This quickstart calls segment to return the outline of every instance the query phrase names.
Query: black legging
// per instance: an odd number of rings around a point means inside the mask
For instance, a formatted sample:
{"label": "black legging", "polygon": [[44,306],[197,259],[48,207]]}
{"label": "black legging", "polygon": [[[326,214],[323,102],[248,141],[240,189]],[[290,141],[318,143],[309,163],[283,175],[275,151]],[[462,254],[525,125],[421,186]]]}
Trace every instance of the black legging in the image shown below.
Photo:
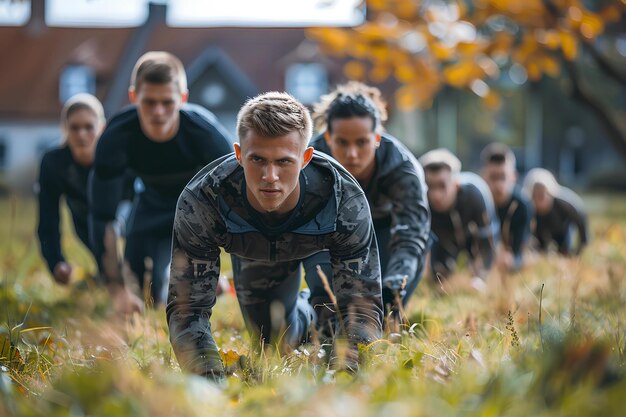
{"label": "black legging", "polygon": [[[134,234],[127,236],[125,251],[125,260],[128,264],[131,272],[138,281],[139,286],[143,293],[145,282],[150,286],[150,294],[153,300],[155,306],[166,304],[169,279],[169,265],[171,257],[171,247],[172,239],[170,235]],[[151,268],[147,270],[146,264]]]}
{"label": "black legging", "polygon": [[240,307],[247,327],[254,337],[261,337],[264,343],[274,343],[278,342],[291,348],[295,348],[301,343],[307,340],[311,323],[314,318],[314,314],[306,299],[299,297],[301,280],[300,261],[286,262],[264,262],[245,259],[231,255],[235,288]]}

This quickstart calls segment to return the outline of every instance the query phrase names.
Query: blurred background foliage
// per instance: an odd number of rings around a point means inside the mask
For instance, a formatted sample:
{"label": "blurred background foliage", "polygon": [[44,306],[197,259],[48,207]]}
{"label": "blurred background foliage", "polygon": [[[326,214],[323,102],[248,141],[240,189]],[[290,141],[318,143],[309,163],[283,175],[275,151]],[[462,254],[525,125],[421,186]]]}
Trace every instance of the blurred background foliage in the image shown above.
{"label": "blurred background foliage", "polygon": [[614,149],[626,159],[626,137],[624,133],[624,103],[626,80],[623,63],[626,55],[626,38],[624,34],[624,17],[626,3],[622,0],[457,0],[367,0],[367,23],[357,28],[317,28],[308,30],[308,36],[318,42],[325,53],[345,61],[344,70],[346,77],[379,84],[390,83],[397,85],[394,102],[401,109],[430,109],[437,95],[449,88],[472,92],[487,109],[499,110],[510,95],[505,91],[523,84],[535,89],[544,78],[563,80],[562,88],[566,96],[581,103],[589,114],[596,118],[604,129]]}

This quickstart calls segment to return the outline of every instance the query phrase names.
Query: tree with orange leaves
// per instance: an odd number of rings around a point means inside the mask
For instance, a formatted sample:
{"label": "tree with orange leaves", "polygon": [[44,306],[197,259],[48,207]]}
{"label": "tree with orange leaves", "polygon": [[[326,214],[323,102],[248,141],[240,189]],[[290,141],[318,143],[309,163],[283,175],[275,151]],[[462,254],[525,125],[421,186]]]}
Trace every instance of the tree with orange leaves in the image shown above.
{"label": "tree with orange leaves", "polygon": [[626,0],[367,0],[368,18],[364,25],[352,29],[330,28],[317,28],[308,30],[308,36],[318,42],[325,53],[347,59],[344,69],[347,78],[381,83],[393,78],[399,85],[395,97],[396,104],[402,109],[429,108],[436,94],[446,85],[459,89],[469,90],[481,97],[486,107],[494,109],[500,106],[500,97],[489,83],[498,79],[502,66],[515,66],[525,80],[536,83],[544,76],[569,78],[571,96],[584,104],[602,122],[614,147],[626,158],[626,135],[610,111],[585,83],[579,68],[579,62],[583,57],[590,57],[605,74],[622,89],[626,87],[626,74],[598,49],[598,43],[604,38],[615,37],[611,32],[625,24]]}

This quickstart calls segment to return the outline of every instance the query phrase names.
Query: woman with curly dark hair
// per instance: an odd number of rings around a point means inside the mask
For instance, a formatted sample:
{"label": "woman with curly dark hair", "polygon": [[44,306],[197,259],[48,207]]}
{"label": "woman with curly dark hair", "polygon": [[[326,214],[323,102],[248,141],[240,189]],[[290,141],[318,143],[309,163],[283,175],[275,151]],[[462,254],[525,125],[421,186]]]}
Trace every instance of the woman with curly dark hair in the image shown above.
{"label": "woman with curly dark hair", "polygon": [[[398,312],[398,301],[405,305],[419,282],[423,268],[430,228],[430,215],[427,201],[423,169],[413,155],[399,140],[383,131],[383,124],[387,118],[384,101],[378,89],[358,82],[351,82],[339,86],[331,93],[322,97],[320,101],[314,108],[314,117],[317,129],[322,133],[312,140],[311,144],[315,149],[331,156],[343,165],[356,179],[366,193],[371,212],[379,247],[382,273],[383,300],[385,305]],[[330,274],[328,253],[321,253],[310,258],[305,264],[307,279],[312,292],[311,302],[319,306],[325,303],[326,294],[314,268],[318,264],[326,274]]]}

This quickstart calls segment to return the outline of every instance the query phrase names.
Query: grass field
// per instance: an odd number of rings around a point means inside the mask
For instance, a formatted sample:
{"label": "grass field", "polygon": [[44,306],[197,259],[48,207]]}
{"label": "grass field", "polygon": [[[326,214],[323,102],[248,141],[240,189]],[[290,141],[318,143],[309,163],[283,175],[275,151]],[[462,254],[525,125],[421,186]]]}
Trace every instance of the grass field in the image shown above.
{"label": "grass field", "polygon": [[252,354],[236,301],[231,295],[220,297],[211,323],[230,373],[226,386],[218,388],[202,379],[180,373],[168,340],[164,310],[151,310],[128,321],[120,321],[109,313],[107,294],[92,284],[88,276],[95,270],[87,252],[66,232],[63,241],[69,259],[80,266],[70,287],[55,286],[41,262],[35,232],[36,207],[31,200],[13,198],[0,200],[0,275],[0,416],[294,416],[508,416],[625,416],[626,388],[626,197],[589,196],[585,201],[592,212],[593,241],[580,260],[555,257],[534,257],[532,264],[519,273],[503,276],[495,270],[489,278],[487,292],[479,293],[469,285],[469,277],[461,271],[444,292],[428,278],[421,283],[407,311],[410,324],[373,345],[362,347],[364,368],[356,375],[328,373],[319,347],[310,344],[284,357],[269,349],[262,355]]}

